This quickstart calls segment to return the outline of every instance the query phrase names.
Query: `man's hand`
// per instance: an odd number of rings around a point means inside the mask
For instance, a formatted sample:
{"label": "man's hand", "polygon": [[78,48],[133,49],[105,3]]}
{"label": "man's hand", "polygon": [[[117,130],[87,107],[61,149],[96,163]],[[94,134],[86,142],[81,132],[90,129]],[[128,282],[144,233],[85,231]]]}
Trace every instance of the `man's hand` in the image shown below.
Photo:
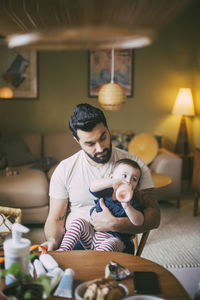
{"label": "man's hand", "polygon": [[110,211],[105,205],[103,198],[101,198],[100,201],[100,205],[102,209],[102,212],[97,213],[96,210],[94,210],[91,217],[91,221],[90,221],[96,231],[104,231],[102,232],[108,231],[112,231],[113,226],[115,223],[115,218]]}
{"label": "man's hand", "polygon": [[48,251],[52,251],[57,249],[57,245],[54,239],[51,239],[47,241],[42,243],[41,246],[45,247],[47,250]]}

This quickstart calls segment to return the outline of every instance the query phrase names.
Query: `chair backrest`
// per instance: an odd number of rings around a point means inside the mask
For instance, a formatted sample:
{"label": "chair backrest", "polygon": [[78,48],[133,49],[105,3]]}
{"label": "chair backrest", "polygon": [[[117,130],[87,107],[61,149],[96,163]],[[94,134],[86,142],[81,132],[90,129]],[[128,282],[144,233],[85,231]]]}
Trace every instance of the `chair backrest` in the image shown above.
{"label": "chair backrest", "polygon": [[137,256],[141,256],[143,250],[145,245],[150,232],[151,231],[147,231],[143,233],[140,240],[139,245],[138,243],[138,239],[137,235],[135,236],[134,241],[135,248],[136,252],[135,255]]}
{"label": "chair backrest", "polygon": [[194,154],[193,172],[192,185],[194,191],[199,192],[200,192],[200,149],[198,148],[196,148]]}

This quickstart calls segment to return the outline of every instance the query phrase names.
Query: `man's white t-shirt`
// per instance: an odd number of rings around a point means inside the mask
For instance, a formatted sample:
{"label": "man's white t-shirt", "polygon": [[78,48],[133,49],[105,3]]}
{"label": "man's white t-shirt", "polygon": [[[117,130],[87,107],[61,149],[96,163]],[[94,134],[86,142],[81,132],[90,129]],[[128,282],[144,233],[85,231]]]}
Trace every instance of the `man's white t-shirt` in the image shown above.
{"label": "man's white t-shirt", "polygon": [[142,172],[142,176],[140,182],[140,189],[145,189],[154,187],[151,175],[149,169],[143,161],[138,157],[126,151],[113,147],[111,157],[108,163],[98,166],[100,167],[92,166],[87,160],[85,152],[81,150],[72,156],[60,162],[56,168],[51,178],[50,183],[50,189],[49,193],[50,197],[57,199],[69,199],[69,206],[70,210],[67,219],[67,226],[74,218],[81,217],[86,218],[84,219],[89,220],[90,214],[89,216],[90,209],[94,204],[94,197],[89,191],[89,187],[92,181],[99,178],[108,177],[110,174],[114,163],[118,160],[124,158],[129,158],[134,160],[138,163],[141,168]]}

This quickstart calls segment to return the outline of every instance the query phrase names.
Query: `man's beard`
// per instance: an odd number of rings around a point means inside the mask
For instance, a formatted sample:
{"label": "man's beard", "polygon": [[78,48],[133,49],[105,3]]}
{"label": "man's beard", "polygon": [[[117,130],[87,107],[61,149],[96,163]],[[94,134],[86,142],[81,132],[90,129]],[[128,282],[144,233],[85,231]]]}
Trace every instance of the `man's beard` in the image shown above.
{"label": "man's beard", "polygon": [[[110,147],[109,148],[105,148],[102,152],[98,152],[93,155],[95,156],[93,156],[84,150],[86,154],[87,154],[89,158],[95,162],[100,164],[104,164],[108,162],[110,159],[112,152],[112,143],[110,143]],[[98,157],[98,155],[104,153],[105,151],[105,155],[104,155],[100,157]]]}

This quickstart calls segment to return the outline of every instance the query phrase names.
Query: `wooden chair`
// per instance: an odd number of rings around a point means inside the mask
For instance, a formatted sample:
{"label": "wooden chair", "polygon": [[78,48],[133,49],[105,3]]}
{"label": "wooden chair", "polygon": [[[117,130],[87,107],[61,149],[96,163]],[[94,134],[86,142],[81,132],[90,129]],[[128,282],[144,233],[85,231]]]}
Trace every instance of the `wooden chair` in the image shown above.
{"label": "wooden chair", "polygon": [[151,231],[147,231],[143,233],[139,243],[138,245],[138,236],[136,233],[134,240],[134,244],[136,252],[135,255],[137,256],[141,256],[143,249],[145,245],[150,232]]}
{"label": "wooden chair", "polygon": [[194,154],[193,170],[192,187],[192,188],[194,192],[194,202],[193,211],[193,215],[196,216],[198,215],[198,202],[200,195],[200,149],[198,148],[196,148]]}
{"label": "wooden chair", "polygon": [[21,223],[22,217],[22,210],[18,208],[14,208],[8,207],[0,206],[0,250],[2,250],[3,241],[4,241],[6,237],[11,231],[11,224],[15,222],[20,223]]}

